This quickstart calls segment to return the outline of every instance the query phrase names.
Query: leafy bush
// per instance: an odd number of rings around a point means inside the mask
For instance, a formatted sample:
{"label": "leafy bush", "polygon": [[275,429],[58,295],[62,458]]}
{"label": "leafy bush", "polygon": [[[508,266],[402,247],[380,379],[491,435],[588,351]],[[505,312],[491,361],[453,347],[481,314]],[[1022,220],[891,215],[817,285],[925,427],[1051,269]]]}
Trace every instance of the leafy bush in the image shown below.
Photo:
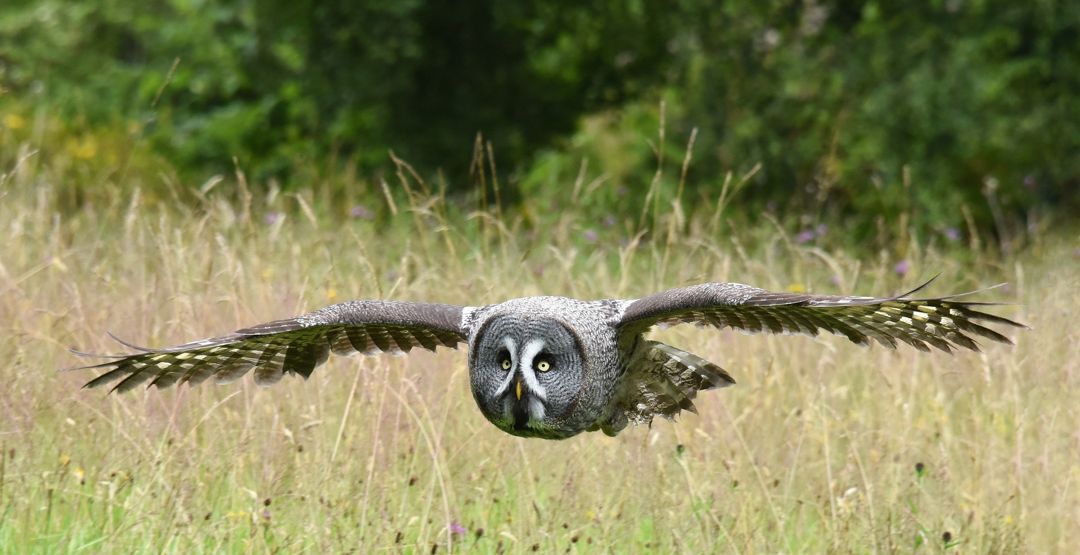
{"label": "leafy bush", "polygon": [[748,193],[762,203],[778,202],[856,218],[864,234],[878,215],[891,217],[908,210],[919,227],[963,225],[962,206],[971,212],[977,225],[1007,233],[1004,221],[993,222],[995,209],[1027,219],[1023,211],[1067,199],[1075,209],[1080,180],[1080,153],[1080,120],[1070,114],[1080,113],[1080,73],[1075,70],[1080,59],[1080,11],[1075,4],[1048,1],[1027,3],[952,0],[896,6],[875,2],[726,3],[715,11],[703,2],[686,37],[693,49],[678,85],[687,106],[684,124],[701,126],[701,147],[720,153],[711,165],[706,158],[697,170],[728,167],[744,168],[760,160],[764,168]]}

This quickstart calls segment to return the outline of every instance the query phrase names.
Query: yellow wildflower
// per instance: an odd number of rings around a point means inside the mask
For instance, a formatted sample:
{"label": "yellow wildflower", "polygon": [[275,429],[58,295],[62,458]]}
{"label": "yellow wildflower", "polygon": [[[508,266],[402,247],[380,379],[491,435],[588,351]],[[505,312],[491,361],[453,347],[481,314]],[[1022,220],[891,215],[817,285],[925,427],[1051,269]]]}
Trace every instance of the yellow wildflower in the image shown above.
{"label": "yellow wildflower", "polygon": [[74,142],[70,150],[72,155],[76,158],[83,160],[90,160],[96,156],[98,150],[96,142],[92,137],[87,137],[79,141]]}
{"label": "yellow wildflower", "polygon": [[4,116],[3,121],[4,126],[12,130],[22,129],[26,124],[25,120],[21,115],[10,113]]}

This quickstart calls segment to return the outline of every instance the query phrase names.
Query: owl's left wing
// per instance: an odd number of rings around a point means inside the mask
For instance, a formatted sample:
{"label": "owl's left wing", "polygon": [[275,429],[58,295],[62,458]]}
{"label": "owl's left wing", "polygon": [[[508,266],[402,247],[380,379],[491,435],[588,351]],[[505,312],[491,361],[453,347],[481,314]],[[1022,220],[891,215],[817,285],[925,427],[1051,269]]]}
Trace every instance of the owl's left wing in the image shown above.
{"label": "owl's left wing", "polygon": [[256,383],[263,385],[275,384],[286,373],[294,373],[307,378],[315,367],[326,361],[330,352],[341,355],[384,352],[407,352],[417,346],[433,351],[439,346],[454,348],[467,339],[467,331],[462,328],[462,314],[466,307],[442,304],[389,301],[350,301],[329,306],[308,314],[242,329],[224,336],[200,340],[165,349],[149,349],[120,341],[126,346],[142,352],[128,355],[104,355],[114,360],[75,369],[110,369],[84,386],[97,387],[119,380],[112,391],[124,392],[146,382],[157,387],[165,387],[178,383],[197,384],[212,376],[220,383],[231,382],[253,369]]}
{"label": "owl's left wing", "polygon": [[1017,322],[985,312],[982,307],[993,304],[956,300],[963,295],[918,299],[910,296],[928,283],[908,293],[892,297],[838,296],[773,292],[739,283],[710,283],[669,290],[626,303],[616,325],[622,333],[640,333],[657,324],[692,323],[720,328],[729,327],[751,332],[800,333],[816,335],[820,329],[844,336],[858,344],[868,345],[872,339],[893,349],[899,340],[925,352],[932,346],[948,352],[955,346],[978,350],[972,335],[1004,343],[1012,343],[1008,338],[981,323],[1026,327]]}

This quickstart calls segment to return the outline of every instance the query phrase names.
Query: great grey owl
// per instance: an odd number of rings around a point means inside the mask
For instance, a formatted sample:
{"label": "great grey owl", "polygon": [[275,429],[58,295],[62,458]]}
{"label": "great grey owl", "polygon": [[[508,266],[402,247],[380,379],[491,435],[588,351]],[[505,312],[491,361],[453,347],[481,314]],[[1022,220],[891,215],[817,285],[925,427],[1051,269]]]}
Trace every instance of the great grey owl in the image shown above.
{"label": "great grey owl", "polygon": [[710,283],[675,289],[634,300],[583,301],[564,297],[525,297],[485,306],[470,307],[442,304],[372,300],[344,302],[293,318],[261,324],[226,335],[162,349],[149,349],[121,342],[140,353],[108,356],[113,360],[84,368],[111,369],[85,385],[94,388],[119,380],[112,390],[125,392],[143,383],[163,387],[179,383],[197,384],[213,376],[218,383],[234,381],[253,369],[256,384],[271,385],[290,372],[306,377],[333,352],[342,355],[455,347],[468,343],[471,392],[483,415],[501,430],[519,436],[559,439],[598,429],[613,436],[629,424],[651,423],[656,415],[672,418],[682,410],[694,411],[692,402],[698,391],[735,384],[726,370],[693,354],[643,336],[655,325],[686,323],[756,332],[816,334],[823,329],[864,345],[873,340],[895,349],[899,340],[925,352],[934,347],[948,352],[954,346],[978,350],[972,335],[1011,344],[1007,337],[977,322],[1021,327],[1017,322],[982,311],[982,303],[956,300],[958,296],[912,299],[914,291],[896,297],[831,296],[772,292],[738,283]]}

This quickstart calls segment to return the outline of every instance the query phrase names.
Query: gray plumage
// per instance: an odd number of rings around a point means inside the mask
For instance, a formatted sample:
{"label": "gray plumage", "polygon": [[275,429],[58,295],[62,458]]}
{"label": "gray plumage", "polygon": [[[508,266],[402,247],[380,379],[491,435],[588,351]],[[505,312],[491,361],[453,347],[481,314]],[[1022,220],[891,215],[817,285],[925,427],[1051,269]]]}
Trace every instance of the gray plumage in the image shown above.
{"label": "gray plumage", "polygon": [[628,424],[650,424],[655,416],[674,418],[681,410],[695,411],[692,401],[698,391],[728,386],[736,383],[724,369],[693,354],[643,336],[654,325],[686,323],[756,332],[817,334],[820,329],[840,335],[865,346],[873,340],[894,349],[900,341],[921,350],[963,348],[979,350],[973,336],[1009,344],[1011,340],[978,322],[1021,327],[1017,322],[982,311],[985,303],[955,300],[960,296],[923,299],[910,298],[915,291],[896,297],[829,296],[772,292],[737,283],[711,283],[670,290],[635,300],[584,301],[562,297],[526,297],[480,307],[389,301],[349,301],[293,318],[266,323],[226,335],[163,349],[149,349],[121,342],[139,353],[107,356],[113,360],[81,368],[108,369],[85,386],[96,387],[116,382],[112,390],[122,392],[143,384],[161,387],[185,383],[196,384],[212,377],[220,384],[234,381],[253,369],[256,383],[270,386],[288,372],[306,377],[332,353],[341,355],[407,352],[416,347],[432,350],[468,343],[471,392],[483,415],[496,426],[513,435],[558,439],[597,429],[614,436]]}

